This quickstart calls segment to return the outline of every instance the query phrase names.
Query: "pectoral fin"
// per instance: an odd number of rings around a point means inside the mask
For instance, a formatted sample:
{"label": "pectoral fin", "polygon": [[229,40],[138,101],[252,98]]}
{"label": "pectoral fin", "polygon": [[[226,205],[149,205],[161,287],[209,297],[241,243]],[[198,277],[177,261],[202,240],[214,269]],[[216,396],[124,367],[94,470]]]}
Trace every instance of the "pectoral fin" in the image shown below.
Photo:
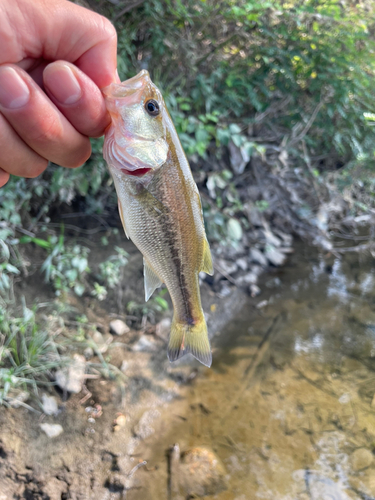
{"label": "pectoral fin", "polygon": [[199,271],[202,271],[212,276],[214,272],[213,267],[212,258],[209,245],[207,240],[208,239],[204,238],[203,245],[203,254],[202,263],[200,267]]}
{"label": "pectoral fin", "polygon": [[118,201],[118,208],[122,224],[126,235],[129,240],[129,236],[127,232],[124,220],[123,212],[122,207],[120,200],[119,198]]}
{"label": "pectoral fin", "polygon": [[145,259],[143,260],[144,264],[144,275],[145,297],[145,301],[147,302],[156,288],[160,287],[163,283],[150,266]]}

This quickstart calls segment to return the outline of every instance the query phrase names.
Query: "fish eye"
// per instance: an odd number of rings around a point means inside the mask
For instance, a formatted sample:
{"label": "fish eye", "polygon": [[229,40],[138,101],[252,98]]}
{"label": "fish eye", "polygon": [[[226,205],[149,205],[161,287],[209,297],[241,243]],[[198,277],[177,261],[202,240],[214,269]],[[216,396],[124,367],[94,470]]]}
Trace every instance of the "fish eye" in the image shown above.
{"label": "fish eye", "polygon": [[153,99],[149,99],[145,104],[145,109],[150,116],[155,116],[159,115],[160,111],[159,105],[157,101]]}

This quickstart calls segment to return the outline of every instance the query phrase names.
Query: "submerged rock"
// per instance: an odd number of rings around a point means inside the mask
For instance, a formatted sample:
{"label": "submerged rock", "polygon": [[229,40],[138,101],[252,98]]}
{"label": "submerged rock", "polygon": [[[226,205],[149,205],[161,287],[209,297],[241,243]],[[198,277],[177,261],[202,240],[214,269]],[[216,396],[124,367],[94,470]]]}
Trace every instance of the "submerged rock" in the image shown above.
{"label": "submerged rock", "polygon": [[135,425],[133,430],[135,435],[140,438],[143,439],[147,438],[155,432],[154,428],[151,425],[154,421],[160,417],[160,411],[153,409],[144,412],[138,423]]}
{"label": "submerged rock", "polygon": [[75,354],[69,366],[63,369],[57,371],[55,375],[56,383],[62,390],[69,392],[75,393],[79,393],[82,389],[85,378],[86,361],[84,356]]}
{"label": "submerged rock", "polygon": [[40,427],[50,439],[58,436],[62,433],[63,433],[63,427],[59,424],[40,423],[42,424],[39,424]]}
{"label": "submerged rock", "polygon": [[183,453],[180,466],[180,483],[187,495],[199,497],[209,495],[215,495],[227,488],[225,477],[226,472],[222,463],[215,453],[211,449],[203,447],[195,447]]}
{"label": "submerged rock", "polygon": [[359,471],[368,468],[373,462],[373,456],[371,452],[367,449],[365,448],[359,448],[353,452],[350,458],[351,464],[354,471]]}
{"label": "submerged rock", "polygon": [[111,333],[112,333],[119,336],[124,335],[124,334],[129,332],[131,330],[130,329],[127,324],[123,321],[119,319],[118,319],[111,321],[109,325]]}

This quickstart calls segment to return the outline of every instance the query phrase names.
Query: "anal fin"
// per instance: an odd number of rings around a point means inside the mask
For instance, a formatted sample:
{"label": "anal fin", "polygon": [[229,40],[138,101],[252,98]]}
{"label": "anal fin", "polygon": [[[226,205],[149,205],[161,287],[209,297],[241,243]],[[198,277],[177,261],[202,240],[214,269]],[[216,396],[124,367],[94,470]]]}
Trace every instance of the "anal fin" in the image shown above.
{"label": "anal fin", "polygon": [[156,288],[160,287],[163,283],[154,271],[150,266],[145,259],[143,260],[144,264],[144,275],[145,297],[145,301],[147,302]]}
{"label": "anal fin", "polygon": [[211,253],[210,250],[209,244],[206,238],[204,238],[203,245],[203,253],[202,262],[199,271],[205,272],[206,273],[212,276],[214,272]]}

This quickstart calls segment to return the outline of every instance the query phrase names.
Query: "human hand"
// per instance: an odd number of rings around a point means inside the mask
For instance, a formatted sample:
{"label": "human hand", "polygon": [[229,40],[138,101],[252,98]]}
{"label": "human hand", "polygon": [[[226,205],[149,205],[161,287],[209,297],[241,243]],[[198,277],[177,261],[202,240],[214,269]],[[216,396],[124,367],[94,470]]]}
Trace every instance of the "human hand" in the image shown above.
{"label": "human hand", "polygon": [[25,177],[35,177],[44,171],[50,161],[66,167],[75,168],[85,162],[92,153],[89,138],[101,136],[110,121],[100,89],[116,80],[116,59],[117,39],[115,29],[106,18],[66,0],[0,0],[0,188],[9,180],[9,174]]}

